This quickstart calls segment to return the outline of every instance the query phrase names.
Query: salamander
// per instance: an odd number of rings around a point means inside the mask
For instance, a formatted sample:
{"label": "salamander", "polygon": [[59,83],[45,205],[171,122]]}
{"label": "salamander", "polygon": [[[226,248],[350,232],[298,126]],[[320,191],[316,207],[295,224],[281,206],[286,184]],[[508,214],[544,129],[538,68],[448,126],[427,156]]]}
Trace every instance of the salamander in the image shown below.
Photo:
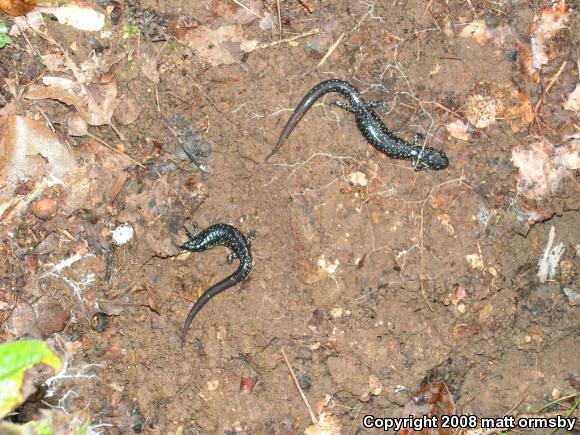
{"label": "salamander", "polygon": [[179,248],[184,252],[197,252],[204,251],[216,246],[224,246],[230,249],[231,251],[227,258],[227,263],[230,264],[237,258],[239,261],[239,267],[230,275],[207,289],[204,293],[194,304],[190,310],[184,324],[181,338],[183,343],[193,319],[205,304],[216,295],[241,282],[247,277],[251,270],[252,266],[251,243],[255,236],[255,232],[251,232],[246,236],[236,228],[227,224],[215,224],[203,230],[199,234],[195,235],[195,226],[192,233],[186,230],[188,235],[188,241]]}
{"label": "salamander", "polygon": [[421,135],[416,135],[412,144],[398,137],[389,130],[378,115],[373,109],[382,105],[383,102],[365,101],[355,87],[346,81],[334,79],[321,82],[309,91],[295,109],[284,128],[274,148],[266,158],[266,162],[277,152],[304,115],[317,100],[326,94],[333,92],[339,93],[350,103],[338,102],[336,104],[355,115],[356,125],[364,137],[374,148],[392,158],[409,160],[413,162],[413,166],[415,170],[431,169],[438,170],[446,168],[450,164],[445,152],[426,146],[417,145]]}

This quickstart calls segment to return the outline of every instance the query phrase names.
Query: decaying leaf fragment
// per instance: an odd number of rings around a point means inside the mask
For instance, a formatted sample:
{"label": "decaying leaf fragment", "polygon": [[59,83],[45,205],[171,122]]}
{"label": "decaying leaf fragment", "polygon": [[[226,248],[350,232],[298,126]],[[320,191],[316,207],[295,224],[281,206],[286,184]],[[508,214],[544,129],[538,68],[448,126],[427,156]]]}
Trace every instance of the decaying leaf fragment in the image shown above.
{"label": "decaying leaf fragment", "polygon": [[[0,113],[0,183],[4,188],[0,190],[0,217],[8,209],[19,210],[26,206],[42,189],[51,184],[59,183],[70,174],[77,171],[78,166],[70,150],[60,142],[55,134],[41,123],[19,115],[10,115],[2,117]],[[33,187],[27,195],[15,197],[14,193],[19,183],[25,179],[30,180]]]}
{"label": "decaying leaf fragment", "polygon": [[84,120],[89,124],[94,126],[105,125],[110,125],[113,113],[118,104],[117,95],[117,87],[114,81],[104,84],[93,84],[81,85],[78,81],[70,77],[46,76],[42,78],[43,85],[33,85],[29,88],[24,97],[28,99],[53,99],[75,107]]}

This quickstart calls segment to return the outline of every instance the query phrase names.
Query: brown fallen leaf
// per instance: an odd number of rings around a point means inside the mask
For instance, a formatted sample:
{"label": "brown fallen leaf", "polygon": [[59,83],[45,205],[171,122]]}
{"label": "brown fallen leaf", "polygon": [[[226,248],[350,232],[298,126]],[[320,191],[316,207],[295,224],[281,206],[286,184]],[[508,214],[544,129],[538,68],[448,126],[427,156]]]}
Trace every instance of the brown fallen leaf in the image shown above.
{"label": "brown fallen leaf", "polygon": [[240,393],[251,394],[258,380],[257,376],[248,377],[244,376],[241,376],[240,381],[240,387],[239,389]]}
{"label": "brown fallen leaf", "polygon": [[111,187],[110,194],[110,201],[112,202],[115,200],[121,189],[125,183],[128,177],[128,173],[125,171],[121,171],[116,177]]}
{"label": "brown fallen leaf", "polygon": [[37,1],[35,0],[0,0],[0,10],[1,10],[12,16],[17,16],[24,15],[29,12],[36,7]]}
{"label": "brown fallen leaf", "polygon": [[22,116],[10,115],[5,117],[0,116],[0,185],[5,186],[0,191],[0,217],[9,207],[13,206],[14,192],[24,179],[33,180],[35,186],[28,190],[27,195],[20,197],[18,205],[13,211],[17,213],[36,197],[48,185],[56,180],[61,182],[68,176],[78,171],[78,166],[70,150],[60,142],[56,134],[39,122]]}
{"label": "brown fallen leaf", "polygon": [[[456,409],[453,398],[444,382],[430,382],[414,394],[411,399],[404,407],[401,413],[401,417],[405,418],[411,416],[418,418],[425,416],[440,416],[444,415],[449,416],[455,415]],[[426,428],[420,431],[416,431],[409,428],[405,428],[399,431],[399,435],[451,435],[455,429],[436,427],[438,428]],[[441,424],[441,419],[439,418],[437,423]]]}
{"label": "brown fallen leaf", "polygon": [[[224,2],[221,0],[212,0],[211,5],[214,14],[228,21],[241,25],[248,24],[252,22],[262,15],[263,4],[262,0],[249,0],[244,2],[244,8],[232,2]],[[250,10],[254,12],[253,15]]]}
{"label": "brown fallen leaf", "polygon": [[465,141],[469,141],[473,139],[472,131],[475,130],[470,125],[460,120],[455,121],[450,123],[445,126],[447,130],[452,137]]}
{"label": "brown fallen leaf", "polygon": [[536,16],[530,32],[531,36],[530,42],[533,55],[533,61],[532,65],[535,69],[539,69],[543,65],[548,63],[549,57],[546,51],[548,44],[548,40],[558,31],[564,27],[569,18],[570,10],[566,8],[565,0],[559,0],[554,4],[544,8],[539,18]]}
{"label": "brown fallen leaf", "polygon": [[555,148],[545,140],[525,146],[517,146],[512,149],[512,162],[518,169],[518,193],[531,200],[539,201],[551,195],[555,194],[562,180],[568,175],[580,168],[580,140],[574,140],[564,146]]}
{"label": "brown fallen leaf", "polygon": [[140,109],[137,105],[136,101],[130,97],[125,96],[121,98],[119,103],[114,112],[114,117],[120,124],[124,125],[128,125],[136,121],[140,114]]}
{"label": "brown fallen leaf", "polygon": [[339,419],[333,415],[324,412],[319,415],[318,419],[318,423],[308,426],[305,430],[305,435],[340,435],[342,428]]}
{"label": "brown fallen leaf", "polygon": [[240,55],[245,52],[251,52],[257,47],[258,41],[245,39],[241,27],[232,25],[220,27],[214,30],[205,26],[199,26],[186,33],[185,39],[189,47],[194,51],[196,55],[214,66],[235,63]]}
{"label": "brown fallen leaf", "polygon": [[111,125],[111,121],[114,111],[118,104],[117,95],[117,85],[112,81],[108,83],[99,85],[95,84],[81,85],[75,78],[67,77],[45,76],[42,80],[44,85],[32,85],[23,97],[34,100],[43,99],[54,99],[75,107],[84,120],[89,124],[94,126],[105,125]]}

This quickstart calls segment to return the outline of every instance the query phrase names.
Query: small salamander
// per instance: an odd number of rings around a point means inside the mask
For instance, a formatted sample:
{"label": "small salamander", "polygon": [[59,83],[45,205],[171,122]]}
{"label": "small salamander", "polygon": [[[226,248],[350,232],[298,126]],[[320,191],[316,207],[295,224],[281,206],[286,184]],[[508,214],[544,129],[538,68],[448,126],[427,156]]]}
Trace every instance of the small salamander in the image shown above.
{"label": "small salamander", "polygon": [[417,145],[420,136],[416,135],[414,142],[409,143],[393,134],[385,125],[373,108],[381,106],[381,102],[365,101],[356,89],[346,81],[333,79],[322,82],[310,90],[298,105],[285,126],[273,150],[267,157],[266,162],[273,155],[278,152],[281,146],[304,115],[317,100],[327,93],[336,92],[345,97],[350,104],[341,102],[335,103],[355,115],[357,127],[364,137],[374,148],[392,158],[411,160],[415,170],[432,169],[437,170],[447,168],[449,161],[444,152],[430,147]]}
{"label": "small salamander", "polygon": [[[247,237],[243,233],[233,226],[226,224],[215,224],[205,229],[196,235],[186,230],[189,240],[179,248],[184,252],[197,252],[204,251],[216,246],[224,246],[230,249],[231,251],[227,258],[227,263],[231,264],[236,257],[240,263],[238,269],[226,278],[210,287],[194,304],[189,312],[184,325],[181,338],[184,343],[186,335],[194,317],[211,298],[244,280],[250,272],[252,267],[251,243],[255,236],[254,232],[250,232]],[[193,230],[195,233],[195,226]]]}

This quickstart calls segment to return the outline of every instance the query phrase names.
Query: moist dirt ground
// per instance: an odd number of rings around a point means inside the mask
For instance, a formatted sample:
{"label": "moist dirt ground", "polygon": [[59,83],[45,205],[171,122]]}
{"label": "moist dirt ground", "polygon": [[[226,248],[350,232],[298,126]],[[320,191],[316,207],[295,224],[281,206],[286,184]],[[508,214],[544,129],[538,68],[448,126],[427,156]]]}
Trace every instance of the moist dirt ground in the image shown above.
{"label": "moist dirt ground", "polygon": [[[363,426],[363,416],[397,417],[409,403],[420,402],[416,392],[432,381],[443,381],[452,395],[457,415],[493,416],[572,412],[580,382],[577,291],[579,229],[577,177],[573,170],[543,201],[536,220],[523,213],[539,203],[523,198],[511,150],[540,140],[561,143],[563,134],[578,134],[578,114],[561,106],[578,81],[578,16],[572,9],[567,25],[549,41],[550,58],[535,80],[524,71],[522,46],[529,45],[532,24],[549,3],[472,1],[264,1],[258,14],[272,13],[273,27],[261,30],[259,18],[241,26],[230,16],[240,8],[230,1],[103,1],[87,3],[106,16],[110,35],[81,31],[46,18],[45,31],[50,40],[28,30],[0,51],[1,105],[17,103],[21,112],[53,126],[94,183],[79,206],[69,209],[66,186],[52,185],[41,195],[58,199],[55,216],[39,218],[30,207],[2,221],[2,340],[41,336],[68,353],[71,378],[62,380],[56,394],[36,406],[59,405],[69,411],[86,408],[97,433],[301,433],[313,422],[284,360],[283,350],[310,405],[335,417],[344,434],[383,433]],[[138,112],[138,119],[116,124],[122,140],[109,125],[89,126],[90,136],[70,137],[62,114],[75,109],[54,99],[25,99],[21,93],[50,73],[39,57],[65,49],[76,64],[105,58],[111,64],[99,83],[115,80],[119,97],[132,101],[126,112]],[[315,84],[334,77],[351,82],[367,100],[385,100],[380,116],[393,132],[411,142],[414,133],[424,133],[428,145],[445,151],[451,164],[444,171],[414,171],[411,162],[391,159],[372,148],[357,129],[353,115],[333,104],[339,97],[331,93],[312,107],[275,156],[265,161],[294,107]],[[190,306],[208,287],[236,269],[225,262],[228,251],[223,246],[199,253],[178,253],[193,223],[201,229],[220,221],[257,234],[252,246],[254,266],[247,280],[212,299],[194,319],[183,347],[179,335]],[[528,97],[535,117],[522,128],[511,128],[509,111],[461,141],[445,127],[455,121],[468,122],[470,95],[492,95],[495,84],[507,84]],[[232,64],[200,54],[186,32],[203,25],[211,31],[234,24],[245,39],[261,43],[246,54],[235,41],[222,43],[234,57]],[[499,43],[478,41],[458,33],[476,19],[493,31],[508,25],[514,30]],[[547,280],[538,279],[539,261],[545,254],[551,229],[564,248]],[[43,333],[53,312],[71,314],[60,333]],[[111,234],[125,223],[135,230],[132,240],[116,245]],[[77,254],[81,259],[55,271],[55,266]],[[103,161],[118,159],[113,171]],[[549,433],[519,429],[512,433]],[[2,15],[10,28],[15,18]]]}

